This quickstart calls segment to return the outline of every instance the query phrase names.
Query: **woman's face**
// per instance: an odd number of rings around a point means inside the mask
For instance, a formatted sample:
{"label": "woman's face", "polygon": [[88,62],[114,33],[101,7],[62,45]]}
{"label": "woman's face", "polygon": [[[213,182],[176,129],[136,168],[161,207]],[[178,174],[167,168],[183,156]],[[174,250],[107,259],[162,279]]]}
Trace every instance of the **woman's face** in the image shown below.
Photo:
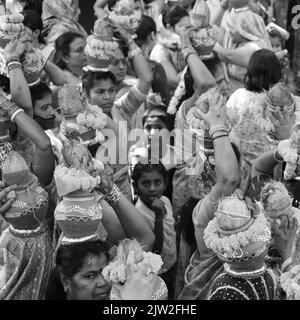
{"label": "woman's face", "polygon": [[191,27],[191,23],[190,18],[189,16],[186,16],[182,18],[174,27],[174,31],[179,35],[181,34],[181,32],[186,30]]}
{"label": "woman's face", "polygon": [[86,45],[86,41],[82,38],[81,37],[73,40],[70,45],[70,51],[68,57],[66,57],[67,65],[79,68],[78,67],[82,68],[87,65],[87,58],[84,52],[84,50]]}
{"label": "woman's face", "polygon": [[89,253],[84,260],[82,268],[70,279],[66,280],[67,294],[68,300],[109,300],[111,288],[111,285],[103,278],[102,273],[103,268],[108,265],[107,257],[103,252],[99,256],[94,254]]}
{"label": "woman's face", "polygon": [[56,113],[52,106],[52,97],[50,93],[48,94],[46,94],[42,99],[38,100],[35,101],[33,109],[34,113],[34,115],[41,118],[45,120],[54,119],[56,115]]}
{"label": "woman's face", "polygon": [[145,133],[151,138],[158,130],[167,129],[167,125],[158,117],[149,117],[145,119],[144,127]]}
{"label": "woman's face", "polygon": [[125,58],[123,59],[116,59],[111,63],[109,67],[111,72],[113,73],[116,79],[117,83],[121,83],[125,78],[127,73],[127,64]]}
{"label": "woman's face", "polygon": [[91,104],[96,105],[102,108],[103,112],[107,114],[110,113],[111,110],[114,103],[115,98],[116,94],[115,86],[111,79],[101,79],[103,80],[94,81],[94,86],[90,90],[89,94],[90,102]]}

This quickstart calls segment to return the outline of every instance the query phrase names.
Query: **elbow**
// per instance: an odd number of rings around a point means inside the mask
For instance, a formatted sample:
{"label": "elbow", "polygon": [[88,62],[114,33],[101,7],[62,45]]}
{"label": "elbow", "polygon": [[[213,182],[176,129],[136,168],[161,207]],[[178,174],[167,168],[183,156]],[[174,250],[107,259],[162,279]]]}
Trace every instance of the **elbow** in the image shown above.
{"label": "elbow", "polygon": [[49,136],[45,136],[37,145],[37,146],[40,150],[45,151],[50,150],[48,149],[52,148],[51,142],[49,138],[47,137]]}
{"label": "elbow", "polygon": [[222,182],[223,186],[224,186],[224,190],[226,190],[226,193],[231,194],[238,188],[239,188],[241,181],[241,174],[234,174],[229,177],[224,178]]}
{"label": "elbow", "polygon": [[139,242],[141,242],[143,246],[146,251],[150,251],[154,248],[153,247],[155,240],[155,236],[153,232],[152,231],[150,232],[146,235],[144,235],[141,241]]}

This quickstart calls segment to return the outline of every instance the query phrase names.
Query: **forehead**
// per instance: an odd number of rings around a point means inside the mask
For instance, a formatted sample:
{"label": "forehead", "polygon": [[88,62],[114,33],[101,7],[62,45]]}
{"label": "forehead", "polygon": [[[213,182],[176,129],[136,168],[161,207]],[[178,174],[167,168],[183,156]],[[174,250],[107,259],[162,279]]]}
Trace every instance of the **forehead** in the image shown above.
{"label": "forehead", "polygon": [[191,24],[190,19],[190,17],[188,16],[186,16],[182,18],[176,25],[177,26],[189,25]]}
{"label": "forehead", "polygon": [[112,80],[110,79],[102,79],[98,80],[95,80],[93,84],[93,89],[95,90],[99,89],[97,90],[108,90],[114,88],[114,85]]}
{"label": "forehead", "polygon": [[49,93],[45,93],[41,99],[35,101],[35,105],[40,105],[51,104],[52,102],[52,95]]}
{"label": "forehead", "polygon": [[106,255],[103,253],[98,254],[100,255],[91,254],[93,253],[88,253],[84,260],[82,267],[80,270],[80,273],[87,273],[93,271],[98,271],[106,266],[108,263]]}
{"label": "forehead", "polygon": [[166,128],[167,127],[164,121],[161,119],[157,117],[147,117],[145,120],[144,126],[146,127],[153,126],[157,126]]}
{"label": "forehead", "polygon": [[162,173],[161,175],[157,170],[152,170],[154,171],[147,172],[143,172],[141,175],[140,180],[154,181],[155,180],[159,179],[163,179]]}
{"label": "forehead", "polygon": [[83,38],[77,37],[79,38],[76,38],[72,41],[70,45],[70,49],[73,51],[79,48],[80,47],[85,47],[86,43],[86,42]]}

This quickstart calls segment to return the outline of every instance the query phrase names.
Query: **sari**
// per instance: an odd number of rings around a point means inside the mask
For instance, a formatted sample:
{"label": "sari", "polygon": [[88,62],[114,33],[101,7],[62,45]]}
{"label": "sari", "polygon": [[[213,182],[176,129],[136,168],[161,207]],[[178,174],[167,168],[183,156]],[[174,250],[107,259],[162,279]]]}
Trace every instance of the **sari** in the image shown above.
{"label": "sari", "polygon": [[25,231],[19,231],[14,229],[10,226],[1,234],[0,241],[0,300],[40,300],[44,298],[45,291],[50,273],[51,267],[51,262],[52,250],[49,235],[46,226],[42,226],[36,230]]}
{"label": "sari", "polygon": [[[255,52],[261,49],[267,49],[272,50],[272,48],[264,22],[262,17],[255,13],[247,7],[239,9],[233,9],[228,17],[227,22],[227,33],[224,40],[224,47],[227,49],[240,49],[244,51],[247,50],[251,52]],[[243,87],[243,83],[247,68],[231,64],[227,64],[227,71],[230,79],[232,89],[231,93],[237,89]],[[238,32],[246,41],[242,43],[234,43],[234,42],[230,35],[230,32]]]}
{"label": "sari", "polygon": [[78,0],[53,0],[49,1],[43,1],[43,12],[42,16],[44,27],[43,33],[47,44],[51,44],[53,45],[58,37],[66,32],[70,31],[75,32],[81,34],[85,39],[87,36],[87,34],[83,27],[78,23],[78,19],[80,14],[80,8],[79,10]]}

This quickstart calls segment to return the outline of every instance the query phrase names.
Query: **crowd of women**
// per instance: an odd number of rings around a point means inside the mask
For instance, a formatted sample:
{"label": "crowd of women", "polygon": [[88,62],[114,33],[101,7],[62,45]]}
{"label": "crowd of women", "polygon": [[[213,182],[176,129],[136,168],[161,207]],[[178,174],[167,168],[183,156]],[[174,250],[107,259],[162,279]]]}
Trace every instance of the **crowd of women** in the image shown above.
{"label": "crowd of women", "polygon": [[293,94],[289,53],[284,47],[290,33],[276,25],[273,1],[239,0],[95,0],[95,27],[88,33],[79,23],[80,10],[78,0],[25,1],[17,0],[1,0],[0,8],[0,299],[17,300],[289,300],[300,300],[300,244],[299,240],[300,206],[300,98]]}

